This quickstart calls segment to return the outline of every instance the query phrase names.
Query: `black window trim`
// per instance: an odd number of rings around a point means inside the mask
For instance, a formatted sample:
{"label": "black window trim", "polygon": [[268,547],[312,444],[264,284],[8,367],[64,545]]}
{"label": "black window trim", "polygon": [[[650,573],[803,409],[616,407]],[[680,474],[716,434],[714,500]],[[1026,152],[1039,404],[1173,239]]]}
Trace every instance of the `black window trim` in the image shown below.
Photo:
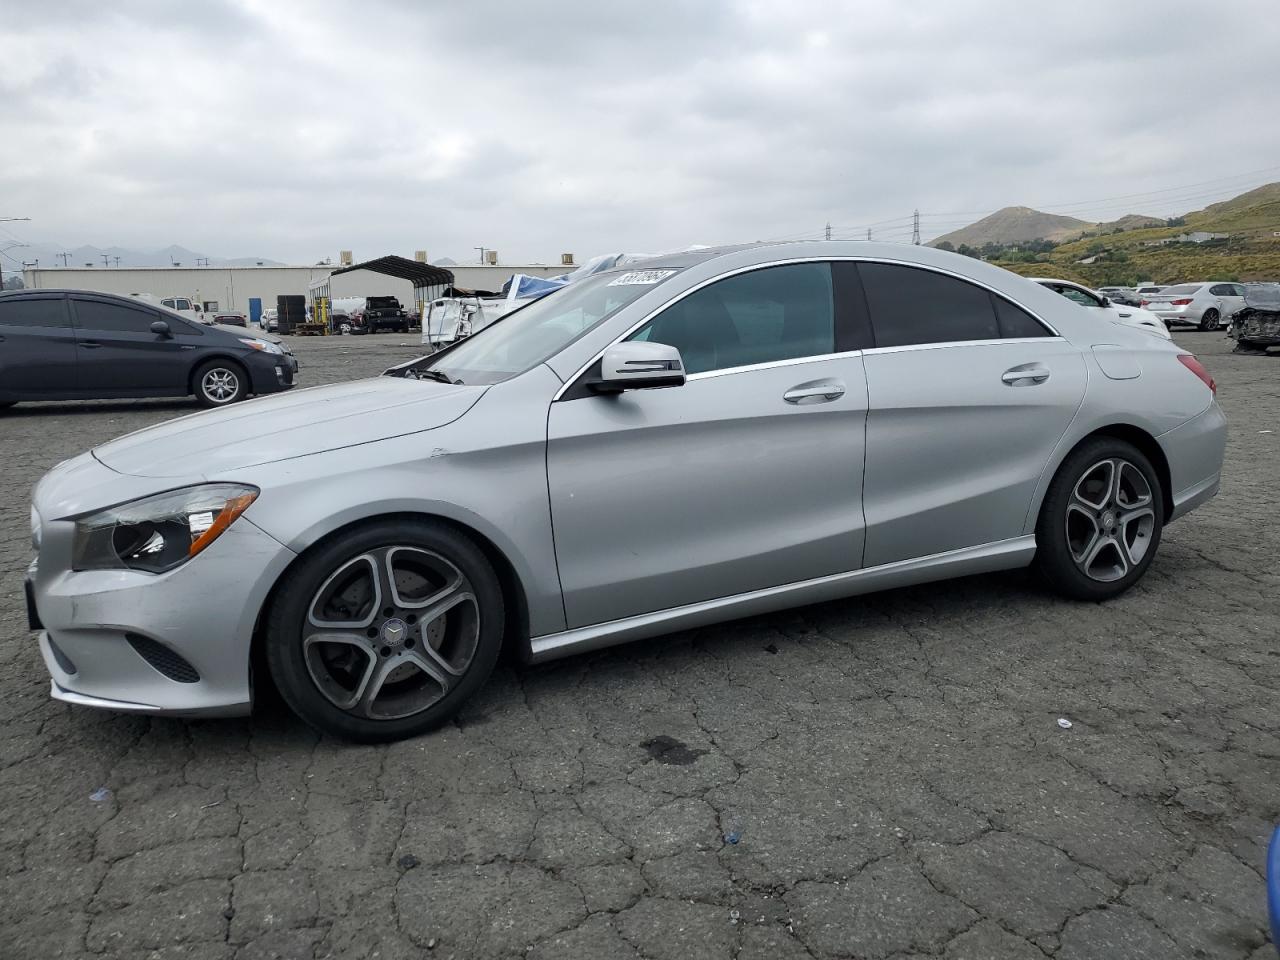
{"label": "black window trim", "polygon": [[[981,281],[938,267],[905,260],[866,256],[833,255],[792,257],[748,265],[717,274],[675,295],[639,319],[598,352],[563,383],[552,399],[552,403],[599,395],[584,388],[585,382],[598,367],[606,350],[626,340],[664,310],[705,287],[736,275],[779,266],[808,263],[827,263],[831,265],[836,329],[836,345],[840,347],[842,338],[841,324],[849,319],[842,311],[836,287],[836,263],[877,263],[925,270],[977,286],[992,295],[1000,297],[1027,313],[1045,328],[1047,336],[1041,337],[946,341],[883,347],[873,345],[844,351],[721,369],[688,375],[686,381],[692,381],[783,366],[797,365],[831,359],[839,359],[872,353],[883,353],[946,347],[1036,342],[1063,339],[1062,334],[1049,322],[1015,298]],[[870,316],[864,293],[862,309]]]}

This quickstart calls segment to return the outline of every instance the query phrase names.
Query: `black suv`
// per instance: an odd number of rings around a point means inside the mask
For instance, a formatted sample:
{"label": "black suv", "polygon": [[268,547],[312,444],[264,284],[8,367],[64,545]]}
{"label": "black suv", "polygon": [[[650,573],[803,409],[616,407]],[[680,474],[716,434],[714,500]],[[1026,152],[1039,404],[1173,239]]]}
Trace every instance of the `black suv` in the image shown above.
{"label": "black suv", "polygon": [[409,329],[410,319],[396,297],[388,296],[373,296],[366,298],[366,304],[360,319],[364,332],[373,333],[389,330],[407,333]]}
{"label": "black suv", "polygon": [[26,401],[193,396],[205,407],[221,407],[254,394],[282,391],[293,385],[298,366],[291,352],[274,336],[191,322],[173,312],[132,298],[75,290],[27,290],[0,293],[0,408]]}

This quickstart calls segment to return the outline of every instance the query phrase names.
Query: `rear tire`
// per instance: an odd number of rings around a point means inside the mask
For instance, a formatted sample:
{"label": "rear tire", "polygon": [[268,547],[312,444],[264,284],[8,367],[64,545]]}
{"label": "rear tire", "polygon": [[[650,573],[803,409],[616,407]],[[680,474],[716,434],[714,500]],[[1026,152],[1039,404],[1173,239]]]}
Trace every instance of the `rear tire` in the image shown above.
{"label": "rear tire", "polygon": [[305,554],[288,573],[265,618],[265,651],[269,670],[283,698],[299,717],[325,734],[361,742],[386,742],[414,736],[446,722],[485,683],[499,656],[504,630],[503,593],[490,563],[471,538],[447,524],[427,519],[382,519],[363,524]]}
{"label": "rear tire", "polygon": [[1163,495],[1159,477],[1147,458],[1132,443],[1109,437],[1096,437],[1081,444],[1064,461],[1051,482],[1042,505],[1036,529],[1037,551],[1033,565],[1053,590],[1067,597],[1098,602],[1112,598],[1132,587],[1145,573],[1159,547],[1164,519]]}
{"label": "rear tire", "polygon": [[1198,326],[1199,330],[1206,332],[1214,331],[1220,328],[1220,316],[1217,310],[1210,308],[1203,313]]}
{"label": "rear tire", "polygon": [[248,395],[248,375],[244,368],[234,361],[216,359],[205,362],[197,368],[193,377],[194,392],[198,403],[207,408],[216,408],[223,407],[242,400]]}

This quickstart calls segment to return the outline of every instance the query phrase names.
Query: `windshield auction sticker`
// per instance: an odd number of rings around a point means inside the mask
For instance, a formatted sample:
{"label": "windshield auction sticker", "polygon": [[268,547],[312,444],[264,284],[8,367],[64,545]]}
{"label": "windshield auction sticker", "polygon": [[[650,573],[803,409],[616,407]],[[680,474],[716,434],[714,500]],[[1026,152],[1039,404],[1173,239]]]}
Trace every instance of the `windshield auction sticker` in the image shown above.
{"label": "windshield auction sticker", "polygon": [[608,286],[629,285],[651,285],[656,284],[675,273],[675,270],[645,270],[628,272],[610,282]]}

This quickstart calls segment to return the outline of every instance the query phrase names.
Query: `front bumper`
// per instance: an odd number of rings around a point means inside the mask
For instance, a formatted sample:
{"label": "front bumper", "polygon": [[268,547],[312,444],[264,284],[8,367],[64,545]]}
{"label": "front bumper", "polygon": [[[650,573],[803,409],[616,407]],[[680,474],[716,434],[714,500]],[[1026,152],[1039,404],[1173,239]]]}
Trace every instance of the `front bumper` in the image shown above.
{"label": "front bumper", "polygon": [[254,352],[245,360],[249,371],[253,394],[263,394],[284,391],[294,386],[299,368],[298,360],[290,353],[277,355],[263,352]]}
{"label": "front bumper", "polygon": [[[35,612],[42,629],[39,635],[40,651],[52,679],[51,696],[65,702],[131,712],[194,716],[246,714],[251,708],[250,652],[258,615],[272,585],[296,554],[255,526],[247,515],[238,519],[215,543],[185,565],[159,575],[127,570],[72,571],[70,561],[74,524],[68,520],[40,520],[40,552],[28,573]],[[186,667],[176,673],[170,664],[185,661]]]}
{"label": "front bumper", "polygon": [[1262,346],[1271,346],[1280,345],[1280,312],[1275,311],[1257,312],[1251,311],[1249,316],[1233,323],[1232,334],[1239,340]]}

